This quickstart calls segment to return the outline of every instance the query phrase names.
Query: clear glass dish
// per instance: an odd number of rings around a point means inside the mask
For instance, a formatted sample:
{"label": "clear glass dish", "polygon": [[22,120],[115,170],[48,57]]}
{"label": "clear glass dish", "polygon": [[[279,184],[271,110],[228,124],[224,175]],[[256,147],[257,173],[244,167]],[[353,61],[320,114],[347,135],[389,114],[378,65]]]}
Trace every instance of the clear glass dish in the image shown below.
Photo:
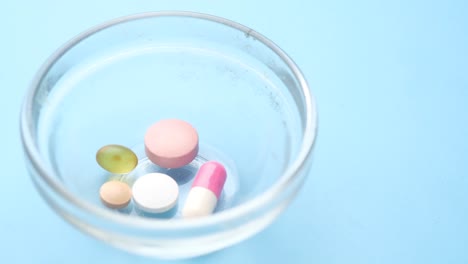
{"label": "clear glass dish", "polygon": [[[155,12],[134,15],[113,20],[86,31],[63,46],[39,70],[25,99],[21,115],[21,131],[28,168],[37,189],[51,207],[63,218],[83,231],[114,246],[139,254],[164,258],[187,258],[212,252],[244,240],[265,228],[286,208],[300,189],[308,173],[316,129],[316,113],[315,104],[303,75],[291,59],[272,42],[252,29],[220,17],[190,12]],[[201,147],[199,155],[190,165],[167,173],[178,179],[181,194],[179,205],[183,202],[197,168],[204,160],[215,159],[224,163],[228,171],[228,178],[216,212],[208,217],[186,220],[179,217],[180,205],[165,217],[155,217],[140,213],[130,206],[124,210],[117,211],[106,208],[100,203],[98,192],[101,184],[112,177],[119,177],[131,183],[141,172],[160,170],[145,159],[142,144],[145,131],[153,123],[164,118],[179,118],[187,121],[198,129]],[[107,175],[95,162],[95,152],[105,144],[121,144],[132,148],[140,158],[138,169],[127,175]]]}

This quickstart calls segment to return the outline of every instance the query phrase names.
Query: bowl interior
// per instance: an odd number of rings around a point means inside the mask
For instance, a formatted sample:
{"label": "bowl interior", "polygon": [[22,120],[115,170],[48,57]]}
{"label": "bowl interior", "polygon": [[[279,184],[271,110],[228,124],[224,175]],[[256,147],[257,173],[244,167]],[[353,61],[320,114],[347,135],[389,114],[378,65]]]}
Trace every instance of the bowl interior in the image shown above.
{"label": "bowl interior", "polygon": [[[303,103],[300,98],[300,88],[292,73],[283,60],[261,42],[241,31],[223,24],[195,18],[181,17],[160,17],[135,20],[110,26],[78,41],[59,58],[47,71],[35,96],[34,123],[37,145],[46,164],[69,192],[97,206],[104,207],[99,200],[99,187],[110,178],[119,178],[130,183],[146,172],[163,171],[176,178],[180,186],[180,204],[189,190],[196,170],[206,160],[214,159],[224,163],[228,171],[228,177],[217,211],[224,210],[246,202],[267,189],[278,180],[297,155],[301,145],[303,133]],[[186,167],[175,170],[166,170],[148,162],[143,151],[143,138],[148,127],[155,122],[165,118],[178,118],[190,122],[199,132],[201,149],[198,157]],[[138,155],[140,162],[136,170],[128,175],[111,175],[98,166],[95,160],[96,151],[106,144],[120,144],[132,148]],[[133,215],[144,215],[129,207],[121,212]],[[181,208],[179,205],[168,217],[177,217]]]}

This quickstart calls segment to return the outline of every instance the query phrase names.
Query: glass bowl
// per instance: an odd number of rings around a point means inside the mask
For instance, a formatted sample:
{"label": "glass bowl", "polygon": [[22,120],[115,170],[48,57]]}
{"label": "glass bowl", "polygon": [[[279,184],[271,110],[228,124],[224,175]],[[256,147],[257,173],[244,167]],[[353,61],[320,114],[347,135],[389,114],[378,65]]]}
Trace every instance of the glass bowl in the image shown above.
{"label": "glass bowl", "polygon": [[[314,102],[305,79],[296,65],[279,47],[262,35],[247,27],[220,17],[192,12],[151,12],[119,18],[90,29],[73,39],[57,51],[38,72],[25,99],[21,115],[21,131],[27,164],[35,186],[45,200],[60,216],[86,233],[117,247],[139,254],[164,258],[187,258],[215,251],[244,240],[265,228],[284,210],[297,194],[308,173],[316,128],[316,111]],[[143,173],[162,170],[177,180],[180,190],[180,198],[177,206],[168,214],[155,216],[140,212],[130,204],[126,209],[114,210],[104,207],[99,200],[99,188],[108,179],[124,180],[130,184]],[[152,123],[164,118],[179,118],[191,123],[198,131],[200,138],[200,150],[196,159],[187,166],[174,170],[160,168],[148,161],[144,153],[143,140],[145,132]],[[180,211],[197,169],[205,160],[218,160],[227,167],[228,177],[215,214],[195,219],[181,219]],[[129,174],[111,175],[99,167],[95,160],[96,151],[106,144],[119,144],[132,148],[139,157],[139,166]]]}

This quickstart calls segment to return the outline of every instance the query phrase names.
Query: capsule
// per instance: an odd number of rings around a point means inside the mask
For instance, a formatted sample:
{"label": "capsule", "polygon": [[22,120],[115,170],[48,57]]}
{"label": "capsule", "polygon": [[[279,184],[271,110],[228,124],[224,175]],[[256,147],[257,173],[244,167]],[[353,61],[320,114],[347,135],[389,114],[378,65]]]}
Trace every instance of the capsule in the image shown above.
{"label": "capsule", "polygon": [[226,171],[223,165],[215,161],[210,161],[203,164],[200,168],[195,177],[195,179],[182,211],[182,216],[185,218],[191,218],[205,216],[212,214],[220,197],[227,175]]}

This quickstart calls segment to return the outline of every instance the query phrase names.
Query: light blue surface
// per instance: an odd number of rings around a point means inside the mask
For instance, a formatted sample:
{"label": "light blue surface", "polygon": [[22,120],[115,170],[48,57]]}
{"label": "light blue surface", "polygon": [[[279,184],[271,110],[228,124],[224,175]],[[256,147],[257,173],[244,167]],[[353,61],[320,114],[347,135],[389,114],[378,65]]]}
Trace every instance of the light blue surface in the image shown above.
{"label": "light blue surface", "polygon": [[44,0],[40,1],[7,1],[0,5],[0,29],[2,33],[0,59],[2,142],[3,150],[0,158],[3,169],[1,198],[3,202],[0,223],[0,263],[166,263],[124,253],[82,234],[67,224],[48,208],[35,191],[24,169],[18,127],[19,106],[28,84],[38,67],[52,51],[71,37],[91,26],[117,16],[146,11],[177,9],[205,12],[229,18],[256,29],[280,45],[301,67],[317,97],[320,121],[312,174],[295,202],[270,228],[249,240],[226,250],[202,258],[172,263],[313,263],[468,263],[468,2],[464,1],[299,1],[159,1],[151,0],[129,1],[61,1]]}

